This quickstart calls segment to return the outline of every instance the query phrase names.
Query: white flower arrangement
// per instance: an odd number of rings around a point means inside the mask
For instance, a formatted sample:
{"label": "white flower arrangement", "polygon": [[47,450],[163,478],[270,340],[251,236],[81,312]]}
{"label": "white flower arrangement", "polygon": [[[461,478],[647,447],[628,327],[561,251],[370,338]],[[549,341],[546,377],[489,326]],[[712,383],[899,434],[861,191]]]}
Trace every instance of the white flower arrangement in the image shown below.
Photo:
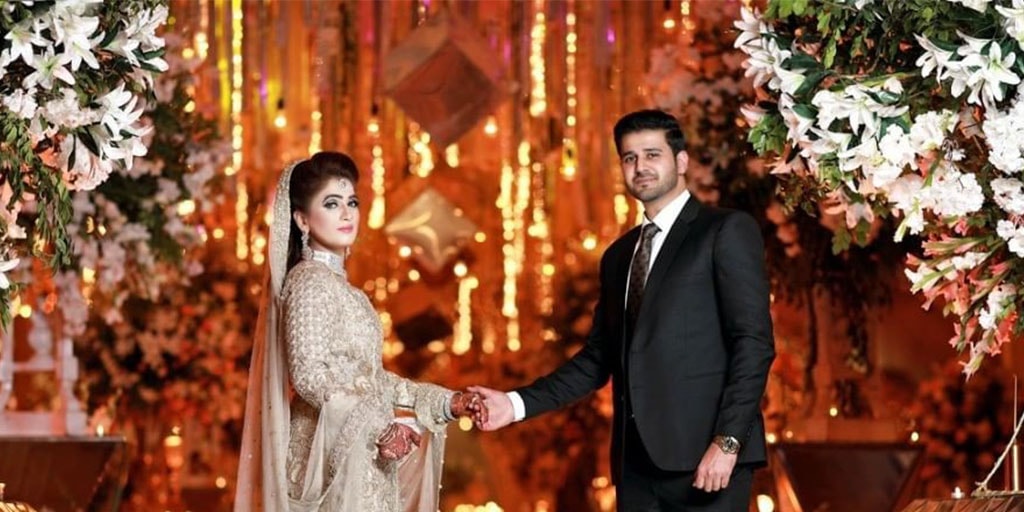
{"label": "white flower arrangement", "polygon": [[752,109],[750,140],[761,155],[775,155],[774,171],[781,179],[805,184],[788,188],[804,195],[784,198],[791,207],[833,199],[846,211],[847,226],[836,237],[861,241],[878,215],[898,218],[897,241],[910,233],[923,238],[923,254],[909,256],[907,274],[913,290],[925,294],[926,306],[939,296],[946,301],[946,312],[959,316],[952,344],[969,355],[963,369],[970,376],[986,356],[997,354],[1001,345],[1024,332],[1024,320],[1018,313],[1024,302],[1015,292],[1024,280],[1024,186],[1019,177],[1024,167],[1024,61],[1024,0],[1013,0],[1011,7],[982,0],[941,1],[925,11],[898,0],[842,2],[771,0],[764,14],[746,8],[734,26],[740,31],[734,45],[748,55],[746,66],[765,100]]}
{"label": "white flower arrangement", "polygon": [[[132,168],[134,158],[147,154],[143,139],[148,130],[138,121],[151,93],[154,75],[168,68],[163,56],[164,42],[156,30],[166,22],[168,11],[163,0],[125,0],[111,3],[100,0],[5,0],[0,5],[0,94],[0,122],[2,126],[0,160],[5,199],[0,211],[0,258],[7,259],[17,254],[48,255],[47,264],[56,270],[70,263],[70,246],[65,228],[70,219],[70,190],[91,191],[116,170]],[[10,290],[0,291],[0,308],[5,322],[9,315]],[[22,213],[32,211],[36,218],[32,219]],[[30,246],[28,239],[39,240]]]}

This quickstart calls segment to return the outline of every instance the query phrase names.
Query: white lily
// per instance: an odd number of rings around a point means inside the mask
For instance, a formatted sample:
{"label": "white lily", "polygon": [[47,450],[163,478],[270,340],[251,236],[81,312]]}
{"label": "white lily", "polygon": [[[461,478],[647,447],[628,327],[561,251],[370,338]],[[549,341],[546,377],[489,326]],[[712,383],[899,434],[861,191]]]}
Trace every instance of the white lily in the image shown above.
{"label": "white lily", "polygon": [[15,258],[7,261],[0,261],[0,289],[5,290],[9,288],[11,283],[6,274],[8,272],[16,268],[20,262],[20,258]]}
{"label": "white lily", "polygon": [[770,31],[758,12],[747,7],[742,7],[740,13],[742,18],[733,22],[734,27],[741,31],[734,44],[734,48],[740,48],[746,45],[763,48],[762,35]]}
{"label": "white lily", "polygon": [[37,55],[33,60],[32,65],[34,72],[25,77],[22,84],[24,88],[29,88],[33,87],[37,84],[48,90],[52,89],[54,85],[54,79],[58,79],[70,85],[75,85],[75,78],[65,66],[66,64],[70,63],[70,58],[67,54],[55,55],[52,47],[47,47],[42,55]]}
{"label": "white lily", "polygon": [[1012,7],[1002,6],[995,6],[996,11],[1004,18],[1003,27],[1006,31],[1008,35],[1018,42],[1018,47],[1024,50],[1024,0],[1013,0]]}
{"label": "white lily", "polygon": [[48,46],[48,41],[42,37],[41,32],[45,28],[45,23],[41,18],[37,17],[29,20],[25,20],[13,26],[3,38],[11,42],[10,50],[12,61],[20,57],[27,64],[32,65],[35,59],[35,54],[33,46],[37,46],[41,47]]}

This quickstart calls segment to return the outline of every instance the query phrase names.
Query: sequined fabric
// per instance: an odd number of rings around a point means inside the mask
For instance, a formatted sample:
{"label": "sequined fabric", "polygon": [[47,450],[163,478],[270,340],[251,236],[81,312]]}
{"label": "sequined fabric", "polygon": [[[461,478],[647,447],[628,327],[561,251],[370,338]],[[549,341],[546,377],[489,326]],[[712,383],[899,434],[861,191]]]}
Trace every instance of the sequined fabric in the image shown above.
{"label": "sequined fabric", "polygon": [[[335,273],[319,261],[302,261],[288,273],[283,289],[284,333],[287,340],[289,375],[295,395],[291,402],[291,418],[287,468],[290,495],[299,495],[306,471],[324,471],[326,497],[319,510],[334,510],[339,498],[329,496],[333,479],[345,479],[345,488],[352,488],[353,479],[357,480],[358,508],[351,508],[353,497],[346,496],[345,509],[369,512],[401,512],[396,464],[378,461],[374,441],[394,417],[394,409],[400,407],[414,411],[419,422],[431,431],[443,435],[445,424],[445,414],[452,392],[437,386],[412,382],[385,371],[382,365],[382,328],[376,312],[363,292],[349,284],[344,273]],[[321,407],[340,396],[355,400],[351,411],[341,422],[337,440],[331,444],[326,468],[306,468],[319,420]]]}

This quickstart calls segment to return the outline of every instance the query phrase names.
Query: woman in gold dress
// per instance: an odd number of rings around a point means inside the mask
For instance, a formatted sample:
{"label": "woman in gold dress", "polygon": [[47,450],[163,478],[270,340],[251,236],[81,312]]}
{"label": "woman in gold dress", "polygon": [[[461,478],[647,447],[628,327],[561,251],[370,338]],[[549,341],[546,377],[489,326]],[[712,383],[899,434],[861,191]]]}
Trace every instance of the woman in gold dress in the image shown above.
{"label": "woman in gold dress", "polygon": [[[446,424],[460,416],[471,416],[480,423],[487,413],[479,396],[406,380],[385,370],[382,365],[382,330],[380,320],[364,292],[348,283],[344,261],[359,231],[360,211],[355,189],[359,174],[352,159],[342,153],[321,152],[286,169],[279,180],[270,235],[270,275],[253,352],[235,507],[236,511],[298,511],[435,512],[437,505]],[[396,409],[407,413],[396,418]]]}

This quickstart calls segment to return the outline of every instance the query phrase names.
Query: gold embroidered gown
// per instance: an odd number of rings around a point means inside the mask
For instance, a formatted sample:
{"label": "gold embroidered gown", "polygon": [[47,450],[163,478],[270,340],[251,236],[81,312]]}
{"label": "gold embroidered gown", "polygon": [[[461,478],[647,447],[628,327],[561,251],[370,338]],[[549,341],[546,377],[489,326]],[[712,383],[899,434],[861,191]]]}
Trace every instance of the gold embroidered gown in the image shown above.
{"label": "gold embroidered gown", "polygon": [[[452,391],[434,385],[417,383],[398,377],[382,367],[382,327],[376,312],[363,292],[349,284],[343,269],[338,264],[334,270],[322,261],[306,260],[299,263],[287,274],[282,294],[284,322],[283,331],[287,340],[289,377],[293,390],[287,463],[287,476],[292,510],[387,512],[436,509],[445,424]],[[401,463],[425,467],[437,473],[428,480],[399,484],[399,464],[378,461],[375,440],[394,418],[396,408],[411,410],[424,429],[424,445]],[[417,502],[411,506],[402,502],[411,500]]]}

